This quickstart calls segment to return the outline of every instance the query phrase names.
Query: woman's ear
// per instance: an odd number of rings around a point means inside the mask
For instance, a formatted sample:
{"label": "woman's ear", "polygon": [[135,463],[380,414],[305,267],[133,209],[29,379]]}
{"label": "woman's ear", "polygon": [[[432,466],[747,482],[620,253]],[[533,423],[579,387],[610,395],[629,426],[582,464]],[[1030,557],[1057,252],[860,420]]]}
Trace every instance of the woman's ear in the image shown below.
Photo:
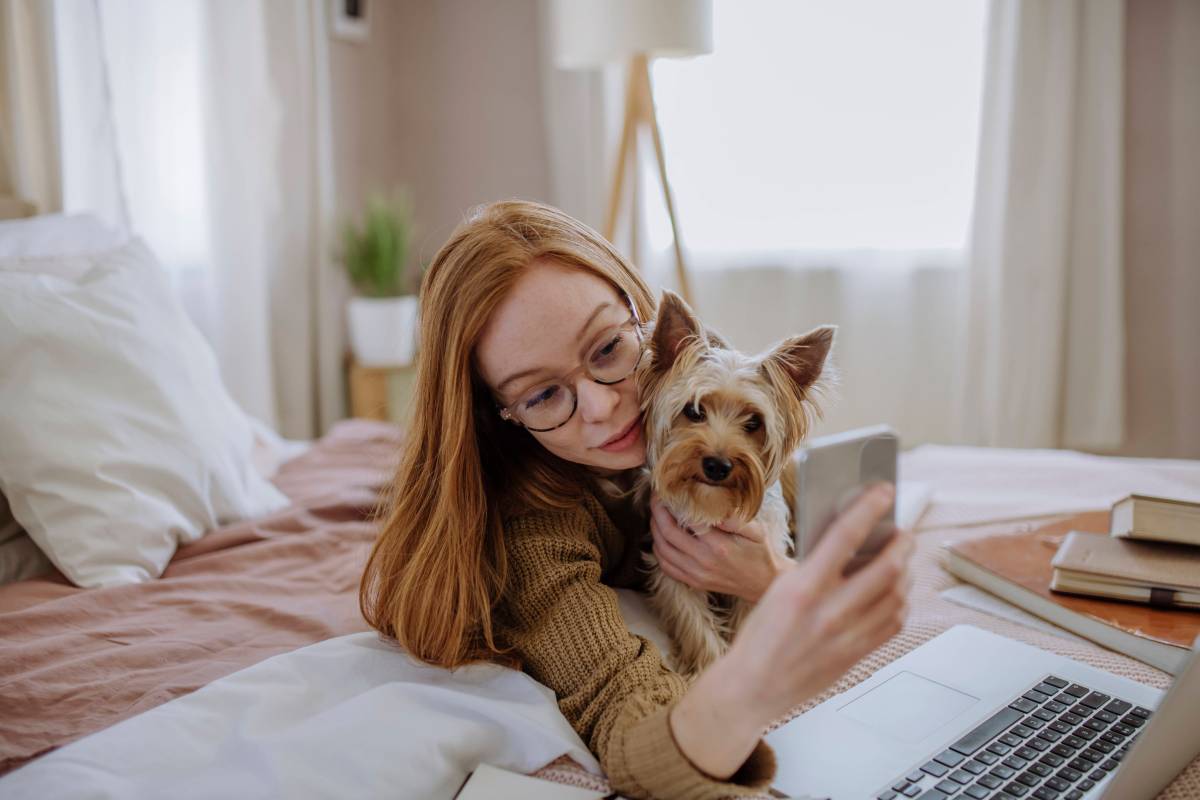
{"label": "woman's ear", "polygon": [[686,302],[673,292],[664,289],[656,316],[653,335],[653,364],[655,368],[664,371],[670,368],[681,350],[687,344],[689,339],[703,340],[700,323]]}

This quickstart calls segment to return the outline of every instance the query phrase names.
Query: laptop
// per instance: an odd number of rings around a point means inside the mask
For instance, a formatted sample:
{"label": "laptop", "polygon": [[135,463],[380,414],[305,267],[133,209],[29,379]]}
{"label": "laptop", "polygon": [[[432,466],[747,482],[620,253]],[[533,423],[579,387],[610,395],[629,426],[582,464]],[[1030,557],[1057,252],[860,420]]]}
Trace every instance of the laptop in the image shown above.
{"label": "laptop", "polygon": [[1166,695],[1159,690],[966,624],[954,627],[882,669],[866,681],[786,723],[765,737],[776,753],[778,765],[774,788],[791,796],[827,797],[836,800],[971,800],[1029,798],[1036,800],[1137,800],[1154,797],[1200,753],[1200,639]]}

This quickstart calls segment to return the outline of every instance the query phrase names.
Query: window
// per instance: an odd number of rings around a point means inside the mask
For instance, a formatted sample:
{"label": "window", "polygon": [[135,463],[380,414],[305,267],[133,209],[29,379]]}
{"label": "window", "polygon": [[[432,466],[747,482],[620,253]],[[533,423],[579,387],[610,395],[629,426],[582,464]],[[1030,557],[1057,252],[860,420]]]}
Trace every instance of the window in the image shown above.
{"label": "window", "polygon": [[[974,186],[986,17],[984,0],[838,0],[716,0],[714,7],[714,54],[690,59],[659,59],[652,64],[652,78],[668,167],[685,247],[696,255],[858,250],[961,251],[967,239]],[[671,233],[654,169],[643,170],[648,242],[657,251],[670,246]]]}

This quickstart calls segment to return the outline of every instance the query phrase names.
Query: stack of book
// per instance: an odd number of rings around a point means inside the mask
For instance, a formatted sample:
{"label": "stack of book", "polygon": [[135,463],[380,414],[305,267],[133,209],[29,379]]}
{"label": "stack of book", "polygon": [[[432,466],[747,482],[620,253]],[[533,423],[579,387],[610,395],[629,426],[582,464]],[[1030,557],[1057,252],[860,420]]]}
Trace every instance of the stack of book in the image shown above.
{"label": "stack of book", "polygon": [[1156,606],[1200,609],[1200,504],[1132,494],[1113,506],[1108,536],[1084,532],[1073,532],[1067,536],[1052,562],[1053,572],[1051,588],[1056,591],[1149,603]]}
{"label": "stack of book", "polygon": [[1112,511],[1085,514],[1023,534],[992,536],[948,545],[945,563],[951,573],[1063,628],[1174,674],[1183,665],[1200,631],[1200,504],[1133,494],[1115,504]]}

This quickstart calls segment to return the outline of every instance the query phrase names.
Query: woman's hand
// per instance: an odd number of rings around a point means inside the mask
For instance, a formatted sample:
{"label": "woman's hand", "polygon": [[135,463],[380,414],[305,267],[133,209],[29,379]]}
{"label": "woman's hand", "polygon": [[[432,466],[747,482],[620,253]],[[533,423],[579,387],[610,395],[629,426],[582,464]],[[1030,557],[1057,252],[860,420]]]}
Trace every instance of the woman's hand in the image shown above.
{"label": "woman's hand", "polygon": [[836,519],[808,558],[786,567],[742,625],[729,652],[751,693],[748,701],[770,720],[828,687],[859,660],[899,632],[907,615],[910,557],[914,546],[911,533],[897,528],[892,540],[868,565],[846,577],[842,572],[893,501],[895,492],[891,485],[874,487]]}
{"label": "woman's hand", "polygon": [[729,519],[714,527],[697,530],[697,536],[680,527],[671,513],[655,494],[651,498],[651,527],[654,553],[664,574],[698,589],[737,596],[756,603],[790,559],[776,553],[768,538],[769,532],[761,522]]}
{"label": "woman's hand", "polygon": [[907,616],[908,564],[913,548],[912,534],[899,528],[889,544],[865,567],[846,577],[842,572],[895,498],[894,486],[885,485],[864,493],[848,510],[836,518],[811,554],[803,562],[789,562],[742,624],[728,652],[702,673],[671,713],[671,725],[680,746],[693,762],[712,775],[732,773],[768,724],[829,686],[860,660],[898,632]]}

